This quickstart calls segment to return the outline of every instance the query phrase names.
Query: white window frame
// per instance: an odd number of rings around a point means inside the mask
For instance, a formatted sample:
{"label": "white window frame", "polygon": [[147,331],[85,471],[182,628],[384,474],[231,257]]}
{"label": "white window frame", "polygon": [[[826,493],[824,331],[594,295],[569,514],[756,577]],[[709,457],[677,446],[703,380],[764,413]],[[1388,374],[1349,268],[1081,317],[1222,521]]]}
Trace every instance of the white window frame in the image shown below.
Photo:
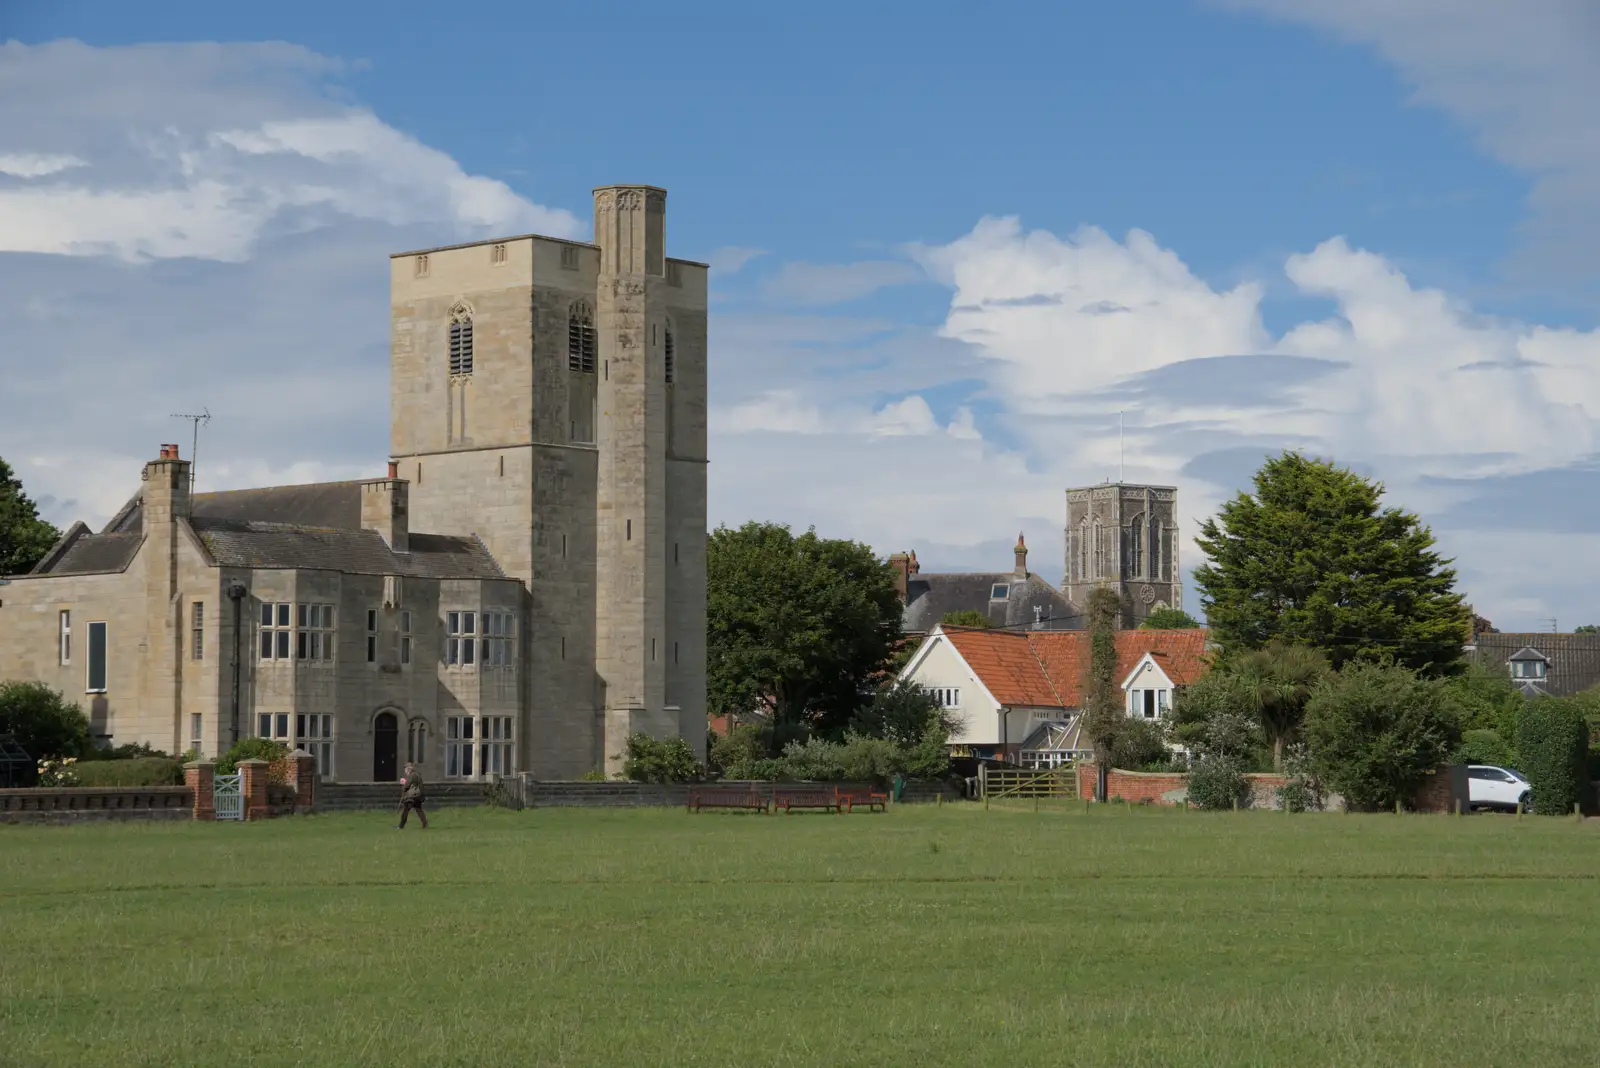
{"label": "white window frame", "polygon": [[327,780],[334,777],[335,729],[334,716],[328,713],[296,713],[293,721],[295,733],[290,745],[291,749],[300,749],[315,757],[318,777]]}
{"label": "white window frame", "polygon": [[196,753],[197,757],[204,754],[203,738],[204,736],[203,713],[190,713],[190,747]]}
{"label": "white window frame", "polygon": [[71,656],[72,634],[71,609],[59,611],[58,622],[58,645],[59,663],[63,666],[70,666],[72,661]]}
{"label": "white window frame", "polygon": [[293,607],[291,603],[262,601],[259,622],[258,658],[264,661],[274,660],[281,661],[292,659],[294,648],[292,635]]}
{"label": "white window frame", "polygon": [[479,733],[480,749],[478,766],[480,776],[498,775],[507,776],[513,774],[514,732],[514,717],[505,715],[481,716]]}
{"label": "white window frame", "polygon": [[477,612],[454,610],[446,613],[445,662],[448,667],[463,668],[475,668],[479,660],[477,654],[478,648]]}
{"label": "white window frame", "polygon": [[297,660],[309,662],[333,662],[336,643],[336,617],[334,605],[325,603],[297,603],[296,608],[296,632],[295,647]]}
{"label": "white window frame", "polygon": [[1005,583],[996,583],[991,585],[990,598],[991,601],[1000,601],[1009,599],[1010,585]]}
{"label": "white window frame", "polygon": [[204,631],[205,619],[204,602],[198,600],[191,603],[191,659],[195,661],[204,661]]}
{"label": "white window frame", "polygon": [[922,692],[933,700],[937,707],[944,709],[959,709],[961,706],[960,687],[934,687],[922,686]]}
{"label": "white window frame", "polygon": [[508,667],[514,664],[515,616],[507,612],[490,611],[481,613],[481,634],[479,640],[482,667]]}
{"label": "white window frame", "polygon": [[476,744],[476,718],[470,715],[446,716],[444,775],[448,778],[474,779]]}

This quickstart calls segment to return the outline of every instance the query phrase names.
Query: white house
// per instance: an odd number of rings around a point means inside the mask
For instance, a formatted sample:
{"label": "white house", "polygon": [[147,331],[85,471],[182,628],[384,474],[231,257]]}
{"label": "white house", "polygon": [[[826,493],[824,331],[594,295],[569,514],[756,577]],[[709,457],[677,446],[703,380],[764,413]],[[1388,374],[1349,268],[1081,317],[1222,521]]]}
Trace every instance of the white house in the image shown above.
{"label": "white house", "polygon": [[[1089,655],[1090,639],[1086,632],[988,630],[936,626],[898,677],[932,694],[958,724],[950,740],[953,755],[1001,758],[1030,767],[1052,767],[1089,754],[1089,742],[1079,738],[1081,703],[1079,688]],[[1203,629],[1119,631],[1116,636],[1118,673],[1129,715],[1161,720],[1173,705],[1174,693],[1204,675],[1207,632]]]}

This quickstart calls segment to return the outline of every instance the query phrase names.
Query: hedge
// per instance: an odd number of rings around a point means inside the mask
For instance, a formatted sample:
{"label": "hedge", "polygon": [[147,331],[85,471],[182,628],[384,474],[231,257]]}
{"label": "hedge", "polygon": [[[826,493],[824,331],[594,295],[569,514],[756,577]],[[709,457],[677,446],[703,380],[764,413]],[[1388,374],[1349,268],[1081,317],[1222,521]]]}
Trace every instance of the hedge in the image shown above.
{"label": "hedge", "polygon": [[77,762],[71,770],[79,785],[89,787],[136,787],[182,785],[184,780],[182,766],[177,760],[169,757],[144,757],[132,759]]}
{"label": "hedge", "polygon": [[1589,739],[1588,726],[1579,708],[1567,699],[1540,697],[1529,700],[1519,722],[1517,749],[1522,768],[1532,787],[1532,808],[1535,813],[1547,815],[1571,814],[1574,806],[1585,800]]}

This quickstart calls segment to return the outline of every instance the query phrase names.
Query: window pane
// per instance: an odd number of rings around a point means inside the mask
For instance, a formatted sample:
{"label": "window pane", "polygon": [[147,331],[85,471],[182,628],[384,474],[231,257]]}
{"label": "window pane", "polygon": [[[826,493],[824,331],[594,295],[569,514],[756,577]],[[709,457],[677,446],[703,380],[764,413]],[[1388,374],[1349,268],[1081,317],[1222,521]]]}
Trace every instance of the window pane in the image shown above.
{"label": "window pane", "polygon": [[419,724],[418,728],[417,761],[421,762],[426,760],[426,752],[427,728],[425,724]]}
{"label": "window pane", "polygon": [[296,606],[296,620],[299,627],[304,628],[308,626],[308,605],[299,602]]}
{"label": "window pane", "polygon": [[377,628],[377,611],[369,609],[367,612],[367,629],[374,632]]}
{"label": "window pane", "polygon": [[408,637],[403,637],[401,641],[401,664],[409,664],[411,660],[411,639]]}
{"label": "window pane", "polygon": [[88,626],[88,656],[87,689],[94,692],[104,691],[107,687],[107,649],[106,622],[90,622]]}
{"label": "window pane", "polygon": [[446,774],[451,776],[458,775],[458,749],[454,746],[448,746],[446,753]]}
{"label": "window pane", "polygon": [[450,739],[456,739],[459,735],[459,718],[450,716],[447,720],[447,737]]}
{"label": "window pane", "polygon": [[469,745],[461,747],[461,775],[470,777],[473,773],[472,769],[473,759],[473,748]]}
{"label": "window pane", "polygon": [[462,727],[462,737],[469,740],[474,737],[474,720],[470,717],[463,717],[461,721]]}
{"label": "window pane", "polygon": [[273,622],[273,605],[269,603],[263,603],[261,606],[261,626],[271,626]]}
{"label": "window pane", "polygon": [[270,659],[272,655],[272,631],[262,631],[260,635],[260,655],[261,659]]}
{"label": "window pane", "polygon": [[412,626],[412,617],[410,611],[406,611],[401,613],[401,622],[403,632],[410,633]]}
{"label": "window pane", "polygon": [[302,660],[306,659],[308,648],[308,631],[301,630],[296,632],[296,645],[297,657]]}
{"label": "window pane", "polygon": [[276,657],[280,659],[288,659],[290,654],[289,643],[290,632],[285,630],[280,630],[273,632],[276,636]]}
{"label": "window pane", "polygon": [[290,605],[286,603],[281,603],[276,605],[277,617],[277,625],[281,627],[285,627],[289,626],[290,620]]}
{"label": "window pane", "polygon": [[471,634],[475,632],[475,624],[476,622],[475,613],[469,612],[461,613],[462,633],[467,634]]}
{"label": "window pane", "polygon": [[475,641],[469,637],[462,640],[462,663],[469,665],[474,663]]}
{"label": "window pane", "polygon": [[271,733],[271,717],[267,714],[262,714],[258,716],[258,737],[270,737]]}
{"label": "window pane", "polygon": [[454,634],[460,632],[459,623],[459,613],[455,612],[451,612],[447,614],[447,632]]}
{"label": "window pane", "polygon": [[299,737],[305,737],[307,733],[306,724],[306,718],[304,714],[296,714],[295,718],[296,728],[296,735]]}
{"label": "window pane", "polygon": [[455,664],[459,662],[459,639],[451,637],[447,642],[446,662],[449,664]]}
{"label": "window pane", "polygon": [[280,738],[284,738],[288,736],[288,714],[279,714],[276,716],[275,729],[275,737]]}

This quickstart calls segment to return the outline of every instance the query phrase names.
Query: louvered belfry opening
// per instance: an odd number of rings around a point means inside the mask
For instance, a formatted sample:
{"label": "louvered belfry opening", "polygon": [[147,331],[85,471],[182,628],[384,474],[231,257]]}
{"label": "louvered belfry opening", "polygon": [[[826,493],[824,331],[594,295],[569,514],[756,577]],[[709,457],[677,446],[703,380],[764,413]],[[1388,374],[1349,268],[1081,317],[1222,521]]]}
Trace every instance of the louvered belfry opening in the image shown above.
{"label": "louvered belfry opening", "polygon": [[449,368],[451,376],[470,375],[473,370],[473,326],[471,318],[467,316],[460,316],[453,319],[450,326],[449,359]]}
{"label": "louvered belfry opening", "polygon": [[585,303],[580,301],[574,304],[569,311],[569,370],[587,373],[595,373],[597,343],[592,309]]}
{"label": "louvered belfry opening", "polygon": [[664,379],[667,384],[673,384],[675,373],[675,346],[673,330],[670,325],[665,329],[664,342]]}

